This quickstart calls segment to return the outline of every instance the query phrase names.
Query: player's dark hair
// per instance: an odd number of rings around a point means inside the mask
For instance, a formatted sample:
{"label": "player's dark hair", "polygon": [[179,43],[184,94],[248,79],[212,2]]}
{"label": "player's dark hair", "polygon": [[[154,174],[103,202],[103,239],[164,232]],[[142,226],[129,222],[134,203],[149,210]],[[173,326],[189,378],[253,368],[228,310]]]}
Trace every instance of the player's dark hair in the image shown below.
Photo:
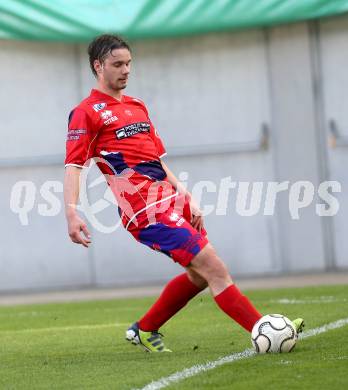
{"label": "player's dark hair", "polygon": [[94,61],[98,59],[101,64],[110,52],[115,49],[121,49],[125,48],[131,51],[129,46],[125,40],[120,37],[116,35],[108,34],[105,34],[98,36],[89,44],[88,49],[89,60],[91,69],[95,77],[97,74],[94,68]]}

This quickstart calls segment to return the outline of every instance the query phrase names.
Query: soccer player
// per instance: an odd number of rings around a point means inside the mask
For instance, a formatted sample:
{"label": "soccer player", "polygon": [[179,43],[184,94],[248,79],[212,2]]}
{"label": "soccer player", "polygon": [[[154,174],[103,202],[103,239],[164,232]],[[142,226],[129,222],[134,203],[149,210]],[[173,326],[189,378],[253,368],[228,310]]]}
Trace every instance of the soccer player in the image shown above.
{"label": "soccer player", "polygon": [[[66,149],[64,196],[69,235],[73,242],[88,247],[92,240],[85,222],[81,219],[76,210],[79,194],[79,179],[81,170],[93,157],[118,201],[122,224],[136,240],[155,250],[162,252],[181,265],[186,270],[167,284],[160,296],[147,313],[126,331],[126,339],[134,344],[139,344],[149,351],[156,352],[171,351],[164,346],[159,328],[188,303],[191,299],[208,286],[218,306],[229,316],[250,333],[257,320],[262,316],[247,298],[240,291],[233,282],[226,266],[208,240],[201,211],[190,194],[180,183],[162,159],[166,152],[160,137],[151,121],[146,107],[141,100],[122,94],[126,87],[131,67],[131,51],[127,43],[116,35],[101,35],[93,40],[88,47],[90,67],[97,80],[96,88],[70,113]],[[299,332],[302,328],[303,320],[299,319],[294,321]]]}

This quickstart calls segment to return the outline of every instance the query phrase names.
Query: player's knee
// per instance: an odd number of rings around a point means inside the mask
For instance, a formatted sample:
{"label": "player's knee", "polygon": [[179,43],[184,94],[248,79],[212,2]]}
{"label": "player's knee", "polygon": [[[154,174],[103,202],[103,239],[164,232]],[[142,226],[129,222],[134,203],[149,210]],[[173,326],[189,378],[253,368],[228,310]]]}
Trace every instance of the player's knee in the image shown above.
{"label": "player's knee", "polygon": [[217,258],[212,267],[210,270],[211,278],[215,279],[219,279],[223,280],[231,278],[227,267],[221,259]]}

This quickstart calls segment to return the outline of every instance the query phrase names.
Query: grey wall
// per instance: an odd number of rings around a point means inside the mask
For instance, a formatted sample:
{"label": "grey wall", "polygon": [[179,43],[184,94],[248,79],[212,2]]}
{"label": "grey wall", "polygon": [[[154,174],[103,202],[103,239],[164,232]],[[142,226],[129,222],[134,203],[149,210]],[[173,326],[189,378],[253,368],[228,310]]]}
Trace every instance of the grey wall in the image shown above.
{"label": "grey wall", "polygon": [[[343,192],[336,195],[341,207],[336,217],[317,217],[314,204],[321,202],[316,194],[310,207],[300,210],[300,219],[293,220],[289,213],[289,191],[279,194],[275,216],[263,215],[264,191],[261,210],[254,216],[240,216],[236,210],[237,189],[231,189],[226,216],[215,208],[220,194],[203,191],[202,206],[212,204],[215,210],[205,218],[209,237],[233,274],[253,275],[348,267],[348,248],[344,237],[347,226],[345,215],[348,206],[346,193],[347,177],[345,170],[347,155],[344,137],[348,137],[346,57],[348,18],[341,17],[310,24],[296,24],[268,29],[167,40],[137,42],[133,44],[134,60],[133,74],[127,93],[144,100],[169,152],[166,161],[176,174],[188,171],[188,189],[201,180],[209,181],[218,187],[224,178],[229,177],[236,182],[311,181],[316,189],[322,180],[340,180]],[[121,228],[108,235],[93,229],[93,244],[88,251],[69,242],[62,209],[53,216],[40,216],[51,211],[42,187],[48,180],[61,182],[63,178],[63,158],[67,116],[71,108],[88,93],[94,82],[89,70],[84,45],[72,45],[1,41],[0,46],[1,91],[0,100],[2,118],[0,132],[2,137],[0,167],[1,192],[0,205],[0,291],[104,285],[146,284],[166,280],[181,270],[168,259],[134,242],[131,236]],[[28,216],[28,225],[24,226],[10,207],[11,190],[17,181],[31,181],[36,189]],[[105,199],[105,184],[101,182],[89,190],[92,202],[104,201],[105,207],[98,215],[98,219],[110,227],[118,219],[115,207]],[[334,149],[327,144],[329,118],[335,118],[342,136]],[[261,128],[265,125],[269,130],[268,148],[260,144]],[[57,204],[62,204],[61,185],[56,190]],[[89,183],[98,177],[98,172],[94,170]]]}

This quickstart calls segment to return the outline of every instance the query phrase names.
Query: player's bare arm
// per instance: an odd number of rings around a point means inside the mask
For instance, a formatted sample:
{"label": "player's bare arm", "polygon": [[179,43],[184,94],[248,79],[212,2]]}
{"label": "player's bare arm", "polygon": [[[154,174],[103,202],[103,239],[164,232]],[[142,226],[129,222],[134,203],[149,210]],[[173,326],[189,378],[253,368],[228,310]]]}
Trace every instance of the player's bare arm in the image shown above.
{"label": "player's bare arm", "polygon": [[64,190],[65,213],[68,225],[68,232],[71,239],[74,243],[80,244],[87,248],[91,242],[90,238],[90,234],[87,228],[85,221],[81,218],[77,212],[76,206],[78,201],[79,195],[79,184],[81,168],[73,166],[67,166],[65,169]]}
{"label": "player's bare arm", "polygon": [[196,201],[189,192],[180,182],[173,173],[163,161],[161,161],[161,163],[167,175],[167,178],[172,185],[176,188],[179,193],[185,194],[189,196],[190,200],[190,205],[192,216],[192,218],[191,223],[193,227],[199,231],[201,231],[204,225],[204,223],[202,213]]}

